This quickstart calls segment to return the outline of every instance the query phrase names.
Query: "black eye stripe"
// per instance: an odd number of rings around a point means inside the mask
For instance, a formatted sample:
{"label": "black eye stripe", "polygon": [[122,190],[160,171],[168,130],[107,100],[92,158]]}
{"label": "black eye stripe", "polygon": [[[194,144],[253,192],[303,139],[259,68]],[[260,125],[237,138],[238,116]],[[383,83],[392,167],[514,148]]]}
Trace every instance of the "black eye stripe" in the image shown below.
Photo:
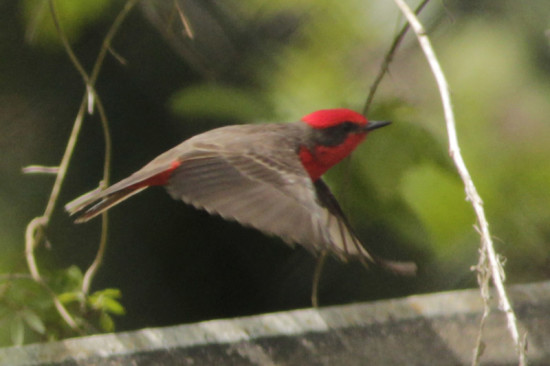
{"label": "black eye stripe", "polygon": [[349,132],[353,131],[358,130],[359,126],[355,123],[347,121],[348,122],[344,122],[343,126],[343,130],[344,129]]}
{"label": "black eye stripe", "polygon": [[333,133],[343,132],[347,133],[358,130],[359,126],[355,123],[348,121],[339,124],[335,126],[329,127],[324,130],[328,133],[334,132]]}
{"label": "black eye stripe", "polygon": [[339,145],[344,142],[347,138],[349,134],[360,130],[361,126],[356,123],[350,121],[346,121],[340,123],[337,125],[321,129],[312,129],[315,136],[314,139],[318,145],[329,146],[334,146]]}

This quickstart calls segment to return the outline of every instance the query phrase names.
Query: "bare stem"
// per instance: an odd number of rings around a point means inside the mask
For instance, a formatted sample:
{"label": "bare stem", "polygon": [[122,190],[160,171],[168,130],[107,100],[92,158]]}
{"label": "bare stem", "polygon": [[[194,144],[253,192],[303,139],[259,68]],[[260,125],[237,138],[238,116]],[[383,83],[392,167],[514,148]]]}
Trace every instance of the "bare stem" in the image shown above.
{"label": "bare stem", "polygon": [[[487,258],[491,278],[498,294],[500,309],[504,312],[507,319],[508,329],[517,351],[520,365],[526,365],[527,359],[523,341],[520,337],[518,324],[516,316],[511,306],[504,285],[504,275],[501,262],[495,251],[483,207],[483,202],[476,189],[472,179],[461,155],[456,132],[455,119],[450,97],[448,84],[424,28],[414,13],[403,0],[394,0],[407,19],[415,33],[432,71],[437,83],[442,101],[449,140],[449,153],[465,186],[466,197],[471,202],[475,212],[481,238],[481,250]],[[482,297],[485,290],[482,287]]]}
{"label": "bare stem", "polygon": [[[395,54],[398,48],[406,34],[409,29],[409,23],[407,22],[401,29],[399,33],[395,36],[393,41],[379,69],[379,71],[375,79],[370,88],[369,92],[363,111],[363,115],[367,116],[375,94],[383,78],[387,72]],[[417,7],[415,10],[415,14],[419,14],[425,6],[430,0],[423,0]]]}
{"label": "bare stem", "polygon": [[31,275],[27,273],[8,273],[10,274],[0,275],[0,281],[5,281],[24,280],[34,280],[32,276],[33,275]]}
{"label": "bare stem", "polygon": [[74,330],[82,334],[82,331],[68,311],[59,300],[54,292],[47,284],[41,276],[34,255],[34,248],[37,236],[41,236],[44,223],[47,218],[43,216],[31,220],[26,229],[25,238],[26,245],[25,252],[30,273],[35,282],[41,285],[50,295],[58,312],[64,321]]}
{"label": "bare stem", "polygon": [[[409,24],[407,22],[395,37],[379,69],[379,71],[374,81],[370,87],[369,93],[363,109],[363,115],[367,116],[375,94],[380,84],[387,72],[395,54],[402,40],[406,34],[409,28]],[[318,287],[323,268],[325,264],[327,254],[323,251],[317,262],[314,274],[311,299],[313,307],[318,307]],[[418,6],[414,12],[418,15],[429,1],[430,0],[423,0]]]}
{"label": "bare stem", "polygon": [[312,292],[311,297],[312,305],[315,309],[319,307],[318,296],[318,292],[320,280],[323,268],[327,258],[328,254],[327,250],[323,250],[320,255],[317,261],[314,273],[312,288]]}
{"label": "bare stem", "polygon": [[[83,278],[82,288],[82,292],[87,295],[90,289],[92,281],[96,273],[102,262],[107,244],[108,228],[108,215],[106,211],[102,215],[102,227],[100,240],[98,250],[92,263],[87,270]],[[105,142],[105,159],[102,185],[105,186],[109,185],[110,172],[111,152],[112,146],[108,123],[104,108],[101,100],[97,97],[97,108],[99,112],[102,123]]]}
{"label": "bare stem", "polygon": [[96,61],[93,68],[90,78],[91,83],[94,84],[98,76],[105,57],[110,48],[112,40],[123,22],[132,8],[134,7],[138,0],[128,0],[123,8],[114,21],[106,36],[104,40]]}
{"label": "bare stem", "polygon": [[477,271],[477,277],[483,301],[483,312],[480,321],[476,344],[474,348],[471,366],[479,366],[479,361],[485,349],[485,345],[483,341],[483,332],[486,321],[491,311],[490,304],[489,282],[491,278],[490,270],[487,261],[486,251],[480,248],[479,255],[479,260],[477,265],[472,269]]}
{"label": "bare stem", "polygon": [[[111,150],[111,142],[107,120],[103,106],[94,88],[102,64],[114,36],[131,8],[136,4],[137,0],[128,0],[111,27],[105,38],[101,49],[95,63],[91,76],[88,75],[73,51],[59,23],[54,1],[49,0],[50,12],[58,34],[71,61],[83,79],[86,86],[86,92],[82,100],[64,153],[61,162],[57,168],[56,177],[44,214],[32,220],[28,224],[25,237],[26,241],[25,250],[27,264],[32,277],[35,281],[43,286],[51,295],[55,306],[61,316],[72,329],[82,332],[67,310],[59,300],[54,292],[41,277],[34,253],[35,246],[43,239],[44,230],[48,225],[58,199],[59,195],[82,125],[87,105],[89,113],[93,113],[93,106],[97,104],[103,128],[106,148],[105,154],[104,181],[108,180]],[[105,249],[107,233],[107,219],[104,215],[101,238],[98,253],[92,265],[86,274],[83,290],[87,293],[92,279],[101,261]]]}
{"label": "bare stem", "polygon": [[37,240],[36,239],[37,235],[42,235],[40,233],[45,221],[45,217],[37,217],[30,221],[26,228],[25,237],[25,251],[26,259],[30,274],[35,281],[41,283],[43,280],[40,274],[36,261],[34,254],[34,248],[36,244]]}
{"label": "bare stem", "polygon": [[[106,36],[104,40],[99,54],[93,69],[90,81],[94,83],[99,74],[102,62],[108,51],[112,53],[111,46],[111,42],[118,29],[132,8],[136,4],[137,0],[128,0],[122,10],[118,15]],[[108,216],[106,212],[102,214],[102,228],[99,246],[94,260],[86,272],[83,279],[82,290],[83,294],[88,294],[91,286],[91,283],[98,269],[102,262],[106,248],[108,232]],[[98,96],[95,94],[96,103],[102,124],[105,143],[105,160],[102,185],[108,186],[110,177],[110,168],[112,144],[107,117],[102,103]]]}
{"label": "bare stem", "polygon": [[31,165],[23,168],[22,171],[25,174],[50,174],[54,175],[58,174],[59,170],[60,169],[56,166],[47,166],[35,165]]}
{"label": "bare stem", "polygon": [[174,0],[174,4],[179,15],[181,23],[182,23],[184,30],[184,35],[185,35],[191,39],[194,39],[194,32],[191,26],[189,21],[185,15],[178,1]]}

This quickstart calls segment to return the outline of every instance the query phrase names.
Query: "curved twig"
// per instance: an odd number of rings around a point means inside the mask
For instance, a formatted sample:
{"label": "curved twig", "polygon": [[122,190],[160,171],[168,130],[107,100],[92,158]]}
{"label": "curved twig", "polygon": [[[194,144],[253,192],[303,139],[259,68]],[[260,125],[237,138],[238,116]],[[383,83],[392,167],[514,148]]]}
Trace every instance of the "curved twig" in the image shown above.
{"label": "curved twig", "polygon": [[42,235],[41,231],[47,218],[43,216],[31,220],[26,229],[25,237],[26,245],[25,252],[29,270],[34,281],[43,287],[50,295],[58,312],[64,321],[74,330],[81,334],[83,333],[72,316],[59,300],[54,292],[47,284],[41,276],[33,254],[37,235]]}
{"label": "curved twig", "polygon": [[[98,57],[91,74],[90,81],[94,84],[98,76],[102,63],[106,55],[111,49],[111,42],[118,29],[129,12],[138,0],[129,0],[119,14],[113,23],[104,40]],[[92,263],[86,272],[83,279],[82,290],[84,294],[88,294],[93,279],[103,259],[107,243],[108,225],[108,215],[105,211],[102,216],[102,228],[100,241],[97,253]],[[98,96],[95,94],[96,103],[102,124],[105,143],[105,160],[102,185],[108,186],[110,177],[111,148],[112,144],[109,128],[105,111],[102,103]]]}
{"label": "curved twig", "polygon": [[[82,77],[86,86],[86,92],[81,102],[64,154],[57,170],[56,177],[44,214],[32,220],[26,228],[26,258],[30,273],[35,281],[43,286],[52,296],[56,309],[71,328],[81,332],[79,327],[58,299],[56,295],[41,277],[34,255],[34,249],[44,236],[43,231],[48,224],[57,202],[58,198],[82,125],[87,105],[89,113],[93,113],[93,106],[97,105],[104,132],[105,147],[104,181],[108,180],[110,167],[111,143],[107,119],[101,102],[94,88],[95,83],[107,52],[110,48],[111,41],[131,8],[136,4],[137,0],[128,0],[109,30],[104,40],[90,76],[85,71],[72,49],[59,23],[54,1],[48,0],[53,21],[60,38],[71,61]],[[87,294],[92,279],[102,259],[106,244],[107,230],[107,220],[105,216],[103,221],[101,238],[98,252],[94,261],[86,273],[83,283],[83,292]]]}
{"label": "curved twig", "polygon": [[[498,294],[500,308],[504,312],[507,319],[508,329],[517,351],[520,365],[525,365],[527,361],[524,342],[520,337],[518,324],[516,316],[510,304],[504,284],[504,275],[501,262],[494,248],[483,206],[483,202],[477,191],[469,172],[461,155],[456,132],[455,119],[450,97],[449,89],[446,79],[429,40],[423,27],[413,12],[403,0],[394,0],[407,19],[415,33],[432,71],[438,86],[444,111],[449,143],[449,153],[465,186],[466,197],[472,203],[476,216],[482,244],[481,249],[483,253],[480,257],[480,266],[484,266],[486,261],[489,267],[490,276]],[[481,285],[482,296],[485,291]]]}
{"label": "curved twig", "polygon": [[312,290],[311,299],[312,305],[315,309],[319,307],[318,294],[320,280],[323,268],[327,258],[328,254],[328,250],[323,250],[320,254],[319,258],[317,260],[313,278]]}
{"label": "curved twig", "polygon": [[[86,295],[88,294],[91,286],[91,283],[95,275],[103,260],[104,255],[107,243],[108,227],[108,213],[104,212],[102,215],[101,234],[99,245],[95,258],[84,274],[82,285],[82,292]],[[111,150],[112,145],[107,119],[102,102],[99,98],[96,98],[97,109],[100,115],[104,132],[105,148],[105,160],[103,178],[101,185],[108,186],[110,174]]]}
{"label": "curved twig", "polygon": [[[395,36],[393,41],[383,60],[378,73],[375,79],[370,88],[368,96],[363,109],[363,115],[367,116],[373,99],[378,87],[389,68],[389,66],[398,47],[409,29],[409,23],[407,22],[401,29],[399,33]],[[415,14],[419,14],[425,6],[430,0],[423,0],[417,7],[415,10]]]}
{"label": "curved twig", "polygon": [[[409,28],[408,22],[401,29],[399,33],[395,36],[393,41],[385,56],[378,73],[370,88],[363,110],[363,115],[367,116],[375,94],[383,78],[386,74],[393,59],[393,57],[402,40],[406,34]],[[327,254],[323,252],[319,257],[316,264],[313,281],[311,298],[313,307],[319,307],[318,298],[318,287],[322,271],[326,261]],[[415,10],[416,14],[420,13],[425,6],[430,0],[423,0]]]}

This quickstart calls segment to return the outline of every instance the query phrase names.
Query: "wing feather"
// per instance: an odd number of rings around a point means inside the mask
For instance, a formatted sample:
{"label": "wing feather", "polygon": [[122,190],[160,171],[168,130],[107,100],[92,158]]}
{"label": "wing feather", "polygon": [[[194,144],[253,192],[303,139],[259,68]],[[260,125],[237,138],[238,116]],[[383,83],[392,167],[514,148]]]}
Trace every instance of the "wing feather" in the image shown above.
{"label": "wing feather", "polygon": [[[280,237],[289,243],[297,243],[314,252],[328,250],[343,260],[352,257],[360,257],[372,261],[374,260],[361,245],[338,206],[338,210],[334,211],[335,201],[327,186],[319,180],[314,185],[296,156],[285,160],[285,166],[267,157],[251,154],[234,154],[226,153],[209,154],[203,158],[197,156],[189,161],[184,161],[172,174],[167,189],[172,197],[219,215],[223,217]],[[293,159],[297,162],[291,169],[285,169]],[[325,197],[328,192],[329,198]]]}

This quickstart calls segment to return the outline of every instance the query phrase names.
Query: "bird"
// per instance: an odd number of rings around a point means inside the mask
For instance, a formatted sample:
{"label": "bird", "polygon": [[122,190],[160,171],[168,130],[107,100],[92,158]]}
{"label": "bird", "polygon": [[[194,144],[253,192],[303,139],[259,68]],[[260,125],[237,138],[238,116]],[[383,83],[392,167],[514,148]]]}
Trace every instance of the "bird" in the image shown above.
{"label": "bird", "polygon": [[64,207],[70,215],[76,215],[75,223],[86,222],[112,207],[151,186],[164,186],[171,197],[208,212],[281,238],[290,245],[299,244],[314,254],[327,252],[345,262],[351,259],[357,259],[366,265],[375,264],[399,274],[414,274],[417,266],[412,262],[400,262],[384,259],[372,253],[359,239],[336,199],[322,178],[323,174],[347,156],[373,131],[392,123],[388,121],[369,121],[362,115],[350,109],[338,108],[318,110],[305,116],[296,122],[280,123],[232,125],[221,127],[193,136],[159,156],[128,177],[103,190],[97,189],[75,199]]}

